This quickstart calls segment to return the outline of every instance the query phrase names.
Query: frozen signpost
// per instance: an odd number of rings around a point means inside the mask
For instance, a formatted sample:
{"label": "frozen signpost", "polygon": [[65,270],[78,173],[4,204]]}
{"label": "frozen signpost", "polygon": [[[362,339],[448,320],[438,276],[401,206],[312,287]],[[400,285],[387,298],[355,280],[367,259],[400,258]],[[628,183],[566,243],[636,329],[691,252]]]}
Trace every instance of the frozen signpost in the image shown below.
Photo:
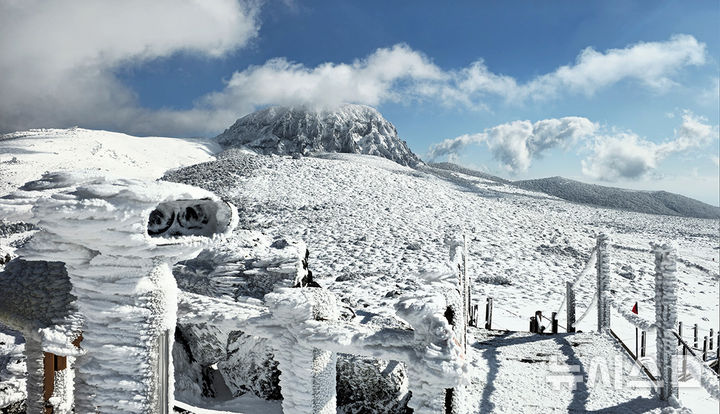
{"label": "frozen signpost", "polygon": [[27,260],[65,262],[78,310],[84,318],[82,347],[85,352],[76,361],[75,411],[85,413],[97,412],[128,413],[148,412],[167,413],[171,409],[173,390],[171,351],[176,320],[177,288],[170,266],[180,260],[192,258],[216,236],[230,233],[238,220],[234,208],[207,191],[182,184],[111,179],[63,173],[46,175],[39,181],[29,183],[5,207],[20,211],[29,204],[33,205],[30,217],[41,229],[19,255]]}

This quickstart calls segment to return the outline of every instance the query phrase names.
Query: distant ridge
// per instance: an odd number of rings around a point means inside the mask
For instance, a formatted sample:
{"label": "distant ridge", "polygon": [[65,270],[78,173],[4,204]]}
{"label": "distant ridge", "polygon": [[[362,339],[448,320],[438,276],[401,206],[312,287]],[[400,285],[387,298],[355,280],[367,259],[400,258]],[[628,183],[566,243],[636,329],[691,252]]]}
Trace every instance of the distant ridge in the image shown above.
{"label": "distant ridge", "polygon": [[557,176],[547,178],[531,180],[517,181],[512,184],[524,189],[541,192],[573,202],[611,208],[634,211],[644,213],[715,219],[720,218],[720,208],[702,202],[688,197],[664,191],[645,191],[633,190],[589,184]]}
{"label": "distant ridge", "polygon": [[518,187],[526,190],[544,193],[572,202],[602,207],[652,214],[715,219],[720,218],[720,208],[688,197],[664,191],[648,191],[632,190],[586,183],[557,176],[548,178],[516,181],[511,181],[489,174],[467,168],[451,163],[429,163],[430,167],[464,174]]}
{"label": "distant ridge", "polygon": [[447,162],[441,163],[428,163],[429,166],[436,168],[460,173],[471,176],[501,183],[506,184],[512,184],[512,182],[503,178],[486,173],[471,169],[463,167],[459,165],[453,163]]}

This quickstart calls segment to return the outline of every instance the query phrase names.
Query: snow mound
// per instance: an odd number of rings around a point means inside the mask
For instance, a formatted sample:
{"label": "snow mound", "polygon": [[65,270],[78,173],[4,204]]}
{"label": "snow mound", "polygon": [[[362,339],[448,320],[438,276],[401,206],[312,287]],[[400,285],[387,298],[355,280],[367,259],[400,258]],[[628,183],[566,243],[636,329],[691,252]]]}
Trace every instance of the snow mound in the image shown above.
{"label": "snow mound", "polygon": [[37,179],[46,171],[63,171],[81,169],[91,169],[98,173],[108,173],[126,178],[151,179],[159,178],[166,171],[170,169],[212,160],[219,147],[212,140],[156,137],[137,137],[119,133],[78,128],[68,129],[37,129],[0,135],[0,196],[18,188],[26,182]]}
{"label": "snow mound", "polygon": [[225,147],[246,147],[263,154],[304,154],[322,152],[354,153],[380,156],[406,166],[415,166],[421,161],[398,136],[395,126],[383,118],[379,112],[371,107],[360,105],[347,104],[334,111],[316,110],[299,107],[271,107],[248,115],[238,120],[229,128],[217,137],[218,142]]}

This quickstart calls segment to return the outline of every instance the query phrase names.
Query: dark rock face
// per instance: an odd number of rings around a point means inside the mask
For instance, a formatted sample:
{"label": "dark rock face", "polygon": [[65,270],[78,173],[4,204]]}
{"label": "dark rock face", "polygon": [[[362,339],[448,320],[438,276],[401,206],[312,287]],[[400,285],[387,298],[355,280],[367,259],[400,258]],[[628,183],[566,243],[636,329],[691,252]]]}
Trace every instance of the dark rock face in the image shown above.
{"label": "dark rock face", "polygon": [[411,396],[407,388],[407,374],[404,365],[395,361],[388,361],[343,354],[339,354],[337,362],[337,395],[338,413],[351,414],[373,413],[378,414],[407,414],[413,411],[406,406]]}
{"label": "dark rock face", "polygon": [[293,155],[320,152],[355,153],[380,156],[394,161],[402,165],[414,167],[421,161],[398,136],[395,126],[384,119],[380,113],[371,107],[347,104],[333,111],[321,110],[317,111],[304,108],[288,107],[271,107],[245,116],[217,137],[219,143],[226,147],[245,147],[263,154]]}

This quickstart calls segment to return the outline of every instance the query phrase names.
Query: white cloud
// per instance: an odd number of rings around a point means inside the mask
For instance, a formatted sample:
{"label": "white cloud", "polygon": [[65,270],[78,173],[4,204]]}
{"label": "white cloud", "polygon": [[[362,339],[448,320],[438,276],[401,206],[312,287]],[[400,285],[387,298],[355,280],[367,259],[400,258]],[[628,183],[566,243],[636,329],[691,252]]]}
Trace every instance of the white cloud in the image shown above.
{"label": "white cloud", "polygon": [[635,80],[661,92],[674,84],[671,78],[680,68],[692,65],[703,65],[706,60],[706,46],[689,35],[675,35],[667,41],[655,42],[641,42],[622,49],[610,49],[603,53],[589,47],[580,52],[574,64],[561,66],[554,71],[537,77],[521,85],[513,77],[492,73],[481,60],[475,62],[467,68],[452,73],[453,81],[449,84],[437,88],[438,93],[448,104],[457,102],[472,106],[478,106],[478,100],[488,96],[497,96],[510,101],[539,100],[552,98],[564,93],[580,93],[590,96],[598,90],[625,80]]}
{"label": "white cloud", "polygon": [[259,6],[256,2],[245,3],[234,0],[204,0],[200,1],[156,0],[150,2],[139,0],[77,0],[72,2],[31,0],[17,1],[4,0],[0,2],[0,130],[10,130],[29,127],[83,125],[149,132],[173,121],[167,119],[172,113],[161,114],[156,121],[155,114],[139,107],[134,93],[119,82],[113,72],[123,65],[138,64],[182,52],[218,57],[245,45],[258,31],[257,17]]}
{"label": "white cloud", "polygon": [[670,78],[679,68],[690,65],[703,65],[706,59],[706,46],[689,35],[674,35],[670,40],[662,42],[641,42],[622,49],[611,49],[602,54],[591,48],[587,48],[580,53],[574,65],[563,66],[549,74],[538,77],[527,85],[527,94],[554,95],[560,91],[566,89],[592,95],[598,90],[626,79],[634,79],[661,91],[674,83]]}
{"label": "white cloud", "polygon": [[234,73],[223,92],[208,95],[202,102],[213,108],[244,106],[249,110],[257,106],[272,104],[297,105],[310,105],[330,107],[349,102],[377,105],[386,101],[396,101],[414,94],[413,88],[420,88],[421,82],[442,82],[447,76],[425,56],[404,45],[396,45],[391,48],[380,48],[365,59],[357,60],[350,64],[325,63],[312,68],[280,58],[273,59],[260,66],[253,66],[243,71]]}
{"label": "white cloud", "polygon": [[[706,59],[705,45],[688,35],[677,35],[666,41],[641,43],[602,52],[589,48],[581,52],[574,63],[521,84],[513,77],[491,72],[480,59],[465,68],[443,71],[430,58],[404,44],[379,49],[367,56],[348,63],[324,63],[311,68],[281,57],[235,72],[223,89],[198,98],[188,110],[151,110],[140,106],[134,92],[121,83],[114,74],[119,68],[143,64],[178,53],[192,53],[211,58],[220,57],[247,44],[258,32],[259,0],[163,0],[147,1],[78,0],[73,2],[28,0],[24,1],[0,0],[0,131],[49,126],[59,127],[77,125],[93,128],[106,128],[141,134],[183,135],[216,133],[226,127],[237,118],[264,105],[308,105],[329,107],[346,102],[380,105],[385,102],[402,102],[424,100],[479,109],[488,108],[493,99],[523,102],[528,99],[548,99],[567,92],[589,94],[624,80],[634,80],[660,90],[672,84],[672,76],[683,67],[702,64]],[[504,159],[509,168],[522,170],[528,163],[522,144],[511,140],[497,145],[498,157]],[[542,148],[528,148],[529,153],[541,152]]]}
{"label": "white cloud", "polygon": [[428,155],[429,159],[456,155],[466,146],[485,142],[492,153],[494,158],[498,160],[505,169],[512,173],[528,171],[533,159],[542,156],[543,152],[555,147],[568,148],[572,146],[580,140],[592,135],[598,127],[586,118],[580,117],[565,117],[558,119],[547,119],[533,123],[527,120],[510,122],[489,128],[480,133],[460,136],[455,138],[445,140],[431,147]]}
{"label": "white cloud", "polygon": [[592,154],[582,161],[582,170],[584,174],[595,179],[606,181],[616,181],[622,179],[637,179],[645,176],[650,172],[656,169],[659,162],[673,154],[687,151],[694,148],[700,148],[710,143],[717,134],[717,130],[707,124],[705,119],[696,116],[686,110],[682,117],[682,125],[674,132],[674,138],[663,143],[659,144],[643,139],[633,133],[621,133],[613,135],[597,136],[592,146]]}

